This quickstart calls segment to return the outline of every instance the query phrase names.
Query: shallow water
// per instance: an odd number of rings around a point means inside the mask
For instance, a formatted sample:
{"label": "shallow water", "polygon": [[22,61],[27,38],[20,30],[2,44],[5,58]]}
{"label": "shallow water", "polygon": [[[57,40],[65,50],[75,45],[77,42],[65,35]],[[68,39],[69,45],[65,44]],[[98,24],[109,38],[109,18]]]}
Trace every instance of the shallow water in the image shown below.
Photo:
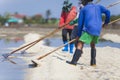
{"label": "shallow water", "polygon": [[[45,45],[55,47],[57,47],[63,44],[62,39],[60,38],[48,38],[50,39],[45,39],[45,43],[46,41]],[[98,45],[97,43],[96,46],[97,47],[104,47],[108,46],[111,47],[120,48],[120,43],[116,43],[109,41],[104,41],[106,40],[102,41],[103,40],[99,41]],[[88,47],[90,46],[85,44],[84,47]]]}
{"label": "shallow water", "polygon": [[[24,71],[26,67],[22,66],[25,64],[23,60],[19,59],[11,59],[14,61],[19,63],[20,64],[22,65],[14,64],[13,64],[7,61],[1,62],[0,63],[0,80],[24,80],[24,77],[25,71]],[[21,40],[22,41],[17,41],[2,39],[0,39],[0,57],[3,58],[2,55],[2,54],[9,53],[12,51],[7,48],[17,47],[23,44],[25,42]]]}
{"label": "shallow water", "polygon": [[[19,64],[15,64],[17,65],[11,63],[7,61],[4,62],[0,62],[0,80],[24,80],[25,75],[26,73],[26,69],[28,69],[28,66],[27,65],[23,60],[19,59],[11,59],[18,63]],[[0,56],[2,57],[1,55],[5,53],[9,53],[12,51],[10,50],[8,49],[14,47],[18,47],[23,44],[24,44],[24,41],[22,40],[16,41],[12,40],[0,39]],[[58,47],[62,45],[63,43],[61,38],[51,38],[43,40],[45,41],[45,45],[54,47]],[[114,43],[110,41],[101,41],[95,46],[99,47],[103,47],[107,46],[111,47],[120,48],[120,43]],[[85,47],[89,47],[89,45],[85,45]],[[19,55],[21,54],[17,54],[15,55]]]}

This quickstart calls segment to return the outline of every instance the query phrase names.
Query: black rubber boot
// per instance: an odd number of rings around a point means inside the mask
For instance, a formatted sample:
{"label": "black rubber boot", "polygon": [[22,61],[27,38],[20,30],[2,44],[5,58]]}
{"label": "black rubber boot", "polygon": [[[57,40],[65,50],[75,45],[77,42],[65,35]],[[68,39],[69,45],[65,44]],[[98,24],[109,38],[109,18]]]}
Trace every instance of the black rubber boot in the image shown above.
{"label": "black rubber boot", "polygon": [[82,52],[81,50],[77,49],[76,49],[72,59],[72,61],[65,61],[70,64],[75,65],[77,64],[77,62],[81,56]]}
{"label": "black rubber boot", "polygon": [[91,60],[90,65],[92,66],[96,66],[96,49],[92,48],[91,51]]}

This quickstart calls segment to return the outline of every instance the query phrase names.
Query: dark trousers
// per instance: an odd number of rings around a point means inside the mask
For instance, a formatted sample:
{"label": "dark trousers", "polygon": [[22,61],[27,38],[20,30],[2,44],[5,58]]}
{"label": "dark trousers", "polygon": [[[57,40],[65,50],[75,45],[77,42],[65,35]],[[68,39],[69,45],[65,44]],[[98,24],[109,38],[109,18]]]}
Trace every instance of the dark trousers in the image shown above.
{"label": "dark trousers", "polygon": [[[78,30],[78,26],[76,25],[72,31],[71,35],[71,39],[75,39],[77,36]],[[74,41],[75,45],[76,48],[77,46],[78,41]]]}
{"label": "dark trousers", "polygon": [[[63,42],[68,41],[72,40],[71,39],[71,37],[72,29],[62,29],[62,36]],[[68,35],[68,36],[67,37],[67,35]]]}
{"label": "dark trousers", "polygon": [[72,31],[71,35],[71,39],[75,39],[77,36],[78,30],[78,26],[76,25]]}

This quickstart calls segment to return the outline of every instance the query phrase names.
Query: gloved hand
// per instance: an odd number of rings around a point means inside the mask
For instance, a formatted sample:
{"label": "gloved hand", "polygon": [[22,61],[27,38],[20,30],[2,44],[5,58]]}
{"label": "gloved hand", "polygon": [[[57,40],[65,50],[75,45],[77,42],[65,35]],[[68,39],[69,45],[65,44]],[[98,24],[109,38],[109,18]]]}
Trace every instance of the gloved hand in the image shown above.
{"label": "gloved hand", "polygon": [[78,18],[74,20],[73,20],[68,24],[72,25],[79,23],[78,22]]}
{"label": "gloved hand", "polygon": [[72,21],[68,24],[71,25],[75,24],[74,23],[74,21]]}

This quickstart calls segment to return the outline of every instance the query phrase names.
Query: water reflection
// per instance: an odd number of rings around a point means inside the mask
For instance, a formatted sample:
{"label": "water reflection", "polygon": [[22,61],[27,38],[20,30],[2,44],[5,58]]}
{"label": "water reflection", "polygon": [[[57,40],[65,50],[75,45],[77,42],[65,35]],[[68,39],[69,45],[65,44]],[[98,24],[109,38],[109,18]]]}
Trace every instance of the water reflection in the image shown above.
{"label": "water reflection", "polygon": [[[7,61],[3,62],[0,62],[0,80],[24,80],[24,78],[25,70],[24,72],[25,67],[19,65],[15,65]],[[2,59],[2,54],[6,53],[10,53],[11,50],[7,49],[13,47],[17,47],[23,44],[25,42],[22,40],[18,40],[4,39],[0,39],[0,55]],[[24,65],[25,64],[23,60],[19,59],[12,59],[15,61],[19,63],[20,64]]]}
{"label": "water reflection", "polygon": [[17,47],[25,42],[21,39],[22,40],[11,39],[13,40],[9,39],[0,39],[0,46],[1,44],[0,49],[13,47]]}
{"label": "water reflection", "polygon": [[[19,59],[12,59],[19,64],[21,65],[16,65],[12,64],[9,62],[4,62],[0,63],[0,80],[24,80],[24,75],[26,74],[25,69],[29,68],[28,67],[28,66],[23,60]],[[12,40],[6,39],[0,39],[0,55],[1,57],[2,53],[8,53],[12,51],[7,48],[18,47],[24,43],[24,41],[19,39]],[[45,41],[45,45],[55,47],[61,46],[63,43],[61,38],[51,38],[43,40]],[[103,47],[108,46],[118,48],[120,48],[120,43],[114,43],[110,41],[101,41],[95,46],[99,47]],[[85,47],[89,47],[89,45],[85,45]]]}
{"label": "water reflection", "polygon": [[[62,39],[60,38],[50,38],[45,40],[45,45],[49,46],[56,47],[63,45]],[[120,43],[115,43],[110,41],[100,40],[98,44],[95,46],[100,47],[104,47],[108,46],[111,47],[120,48]],[[88,47],[90,46],[85,44],[85,45],[83,46]]]}
{"label": "water reflection", "polygon": [[46,45],[50,46],[51,44],[51,43],[50,39],[45,39],[45,45]]}

